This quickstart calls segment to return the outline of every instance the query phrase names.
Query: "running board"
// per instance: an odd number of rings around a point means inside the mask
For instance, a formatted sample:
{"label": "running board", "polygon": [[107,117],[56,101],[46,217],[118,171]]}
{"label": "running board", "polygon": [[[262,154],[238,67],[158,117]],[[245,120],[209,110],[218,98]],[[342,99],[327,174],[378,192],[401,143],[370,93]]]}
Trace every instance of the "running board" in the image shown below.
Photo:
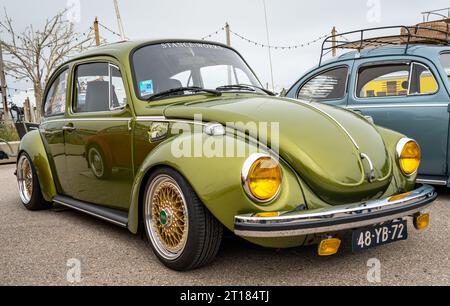
{"label": "running board", "polygon": [[53,202],[76,210],[90,215],[95,217],[109,222],[122,227],[126,228],[128,223],[128,214],[125,212],[105,207],[100,206],[93,204],[80,201],[69,197],[57,195],[53,198]]}

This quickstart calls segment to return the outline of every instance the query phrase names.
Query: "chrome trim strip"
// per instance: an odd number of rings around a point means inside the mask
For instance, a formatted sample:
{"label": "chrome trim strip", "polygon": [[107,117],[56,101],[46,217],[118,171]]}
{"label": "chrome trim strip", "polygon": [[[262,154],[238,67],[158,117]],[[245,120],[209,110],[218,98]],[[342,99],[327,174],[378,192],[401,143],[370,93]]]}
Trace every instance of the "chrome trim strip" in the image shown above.
{"label": "chrome trim strip", "polygon": [[352,109],[360,109],[381,108],[393,108],[412,107],[410,108],[417,107],[447,107],[450,105],[447,103],[434,103],[424,104],[426,103],[421,104],[405,103],[404,104],[398,103],[395,104],[389,103],[385,104],[377,104],[365,105],[361,104],[355,105],[351,105],[347,106],[347,108]]}
{"label": "chrome trim strip", "polygon": [[68,118],[54,119],[50,119],[42,122],[41,124],[43,124],[55,122],[61,122],[80,121],[128,121],[134,119],[130,117],[124,117],[118,118],[120,117],[109,117],[93,118],[95,117],[88,118],[90,117],[82,118],[76,118],[70,117]]}
{"label": "chrome trim strip", "polygon": [[411,192],[404,194],[403,198],[390,197],[385,199],[373,200],[363,203],[352,204],[319,209],[308,211],[298,211],[284,212],[280,216],[266,218],[260,217],[256,217],[252,214],[242,215],[235,216],[235,234],[244,237],[284,237],[333,232],[367,226],[400,218],[408,217],[425,210],[437,196],[437,194],[432,186],[424,185]]}
{"label": "chrome trim strip", "polygon": [[313,105],[311,104],[313,103],[307,103],[301,100],[299,101],[303,103],[309,105],[316,110],[326,116],[336,124],[340,128],[341,128],[357,149],[359,152],[360,148],[359,145],[357,143],[350,133],[340,122],[327,112]]}
{"label": "chrome trim strip", "polygon": [[419,183],[426,184],[434,185],[447,186],[448,182],[444,180],[440,180],[426,179],[422,179],[418,178],[416,181]]}
{"label": "chrome trim strip", "polygon": [[125,228],[127,228],[127,224],[122,223],[103,216],[83,209],[67,203],[57,200],[53,199],[55,200],[52,201],[59,204],[70,208],[87,214],[92,216],[106,221],[122,227]]}

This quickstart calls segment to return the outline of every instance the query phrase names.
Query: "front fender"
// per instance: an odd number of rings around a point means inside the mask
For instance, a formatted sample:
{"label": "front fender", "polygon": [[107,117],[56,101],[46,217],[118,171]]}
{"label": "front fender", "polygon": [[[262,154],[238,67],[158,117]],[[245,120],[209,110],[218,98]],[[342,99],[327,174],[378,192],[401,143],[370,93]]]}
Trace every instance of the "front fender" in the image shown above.
{"label": "front fender", "polygon": [[23,138],[20,143],[19,150],[19,155],[23,152],[27,153],[31,160],[35,168],[37,175],[42,194],[45,200],[51,202],[53,198],[56,194],[56,188],[53,177],[51,169],[44,145],[40,134],[38,130],[33,130],[26,134]]}
{"label": "front fender", "polygon": [[182,134],[171,138],[162,143],[149,154],[137,171],[132,190],[128,227],[131,232],[136,233],[138,229],[140,196],[141,192],[145,186],[148,175],[155,167],[164,165],[173,168],[183,175],[191,185],[199,198],[207,208],[223,225],[232,230],[234,226],[234,217],[238,214],[268,211],[292,210],[305,203],[304,197],[296,175],[281,159],[283,179],[280,195],[274,201],[265,205],[258,205],[248,197],[242,187],[241,178],[242,167],[249,154],[257,151],[257,146],[242,139],[229,136],[212,136],[202,135],[203,144],[211,137],[225,137],[227,142],[231,141],[246,148],[244,156],[232,157],[176,157],[172,152],[174,139],[194,143],[195,134]]}

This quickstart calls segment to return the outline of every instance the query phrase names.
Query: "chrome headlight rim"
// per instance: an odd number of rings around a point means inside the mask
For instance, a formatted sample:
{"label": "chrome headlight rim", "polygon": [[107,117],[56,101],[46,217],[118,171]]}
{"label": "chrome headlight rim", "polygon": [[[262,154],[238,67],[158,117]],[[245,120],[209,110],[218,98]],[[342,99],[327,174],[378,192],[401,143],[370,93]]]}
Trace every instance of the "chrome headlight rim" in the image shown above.
{"label": "chrome headlight rim", "polygon": [[[255,202],[261,204],[266,204],[271,202],[277,198],[281,192],[281,188],[283,180],[283,175],[281,167],[279,161],[269,154],[263,153],[254,153],[249,156],[245,161],[242,168],[241,173],[241,180],[243,188],[248,197]],[[270,158],[275,161],[276,161],[280,169],[280,184],[277,191],[271,198],[264,200],[258,198],[254,196],[250,189],[248,180],[251,168],[252,168],[253,164],[261,158]]]}
{"label": "chrome headlight rim", "polygon": [[399,166],[400,170],[403,175],[407,177],[411,177],[417,174],[419,167],[413,172],[410,174],[404,172],[400,164],[400,161],[403,150],[407,143],[408,144],[410,142],[414,142],[418,147],[421,153],[421,148],[418,142],[411,138],[405,137],[401,139],[400,139],[397,144],[396,147],[396,159]]}

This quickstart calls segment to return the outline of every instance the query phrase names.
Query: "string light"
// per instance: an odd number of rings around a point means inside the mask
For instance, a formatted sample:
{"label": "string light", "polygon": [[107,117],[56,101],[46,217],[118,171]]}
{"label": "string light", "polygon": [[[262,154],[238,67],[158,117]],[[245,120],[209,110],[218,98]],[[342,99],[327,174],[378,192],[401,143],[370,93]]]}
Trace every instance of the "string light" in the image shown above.
{"label": "string light", "polygon": [[98,24],[104,29],[108,31],[114,35],[115,35],[121,38],[121,35],[108,27],[104,25],[99,22]]}
{"label": "string light", "polygon": [[[271,45],[266,44],[255,41],[246,37],[245,36],[231,30],[230,29],[230,33],[252,45],[277,50],[291,50],[306,47],[324,39],[329,36],[329,34],[323,35],[311,41],[295,45],[287,45],[283,46]],[[221,28],[201,38],[201,40],[206,40],[204,39],[210,38],[216,35],[225,30],[225,27],[221,27]]]}

